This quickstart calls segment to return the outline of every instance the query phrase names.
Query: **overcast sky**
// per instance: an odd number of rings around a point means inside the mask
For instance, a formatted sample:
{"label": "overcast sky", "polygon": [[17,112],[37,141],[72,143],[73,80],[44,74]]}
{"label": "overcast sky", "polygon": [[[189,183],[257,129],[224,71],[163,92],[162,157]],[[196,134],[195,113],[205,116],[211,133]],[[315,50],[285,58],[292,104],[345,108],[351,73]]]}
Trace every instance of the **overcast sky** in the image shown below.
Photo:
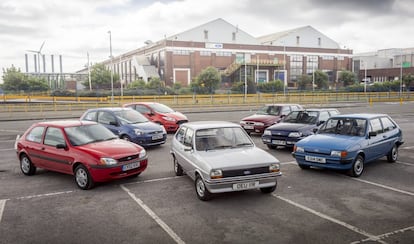
{"label": "overcast sky", "polygon": [[[48,55],[47,62],[49,62],[51,54],[63,56],[63,72],[74,72],[83,68],[87,61],[87,53],[90,53],[90,62],[95,63],[106,59],[109,55],[109,30],[111,31],[113,56],[144,46],[146,40],[158,41],[164,37],[176,34],[216,19],[221,18],[256,37],[308,25],[312,26],[344,47],[351,49],[357,53],[389,48],[401,48],[414,47],[414,1],[410,0],[239,0],[163,0],[157,1],[141,0],[3,0],[0,3],[0,69],[9,68],[13,65],[25,71],[24,54],[30,53],[30,71],[34,71],[32,54],[26,50],[38,50],[44,41],[42,53]],[[54,71],[58,71],[56,63]],[[46,70],[50,72],[50,66]]]}

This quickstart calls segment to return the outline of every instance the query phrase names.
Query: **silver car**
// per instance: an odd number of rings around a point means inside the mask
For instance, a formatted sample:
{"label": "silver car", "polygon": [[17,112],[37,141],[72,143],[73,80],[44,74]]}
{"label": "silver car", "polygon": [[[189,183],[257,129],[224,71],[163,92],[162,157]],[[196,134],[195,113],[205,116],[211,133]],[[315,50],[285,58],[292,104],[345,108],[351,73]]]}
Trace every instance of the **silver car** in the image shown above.
{"label": "silver car", "polygon": [[200,121],[182,124],[180,128],[176,133],[172,141],[171,152],[173,159],[175,175],[179,176],[185,173],[195,181],[195,190],[197,195],[200,200],[209,200],[213,193],[217,193],[246,190],[251,189],[259,189],[264,193],[271,193],[276,189],[277,183],[277,177],[281,175],[279,160],[274,157],[262,149],[256,147],[254,143],[240,125],[228,122],[216,121]]}

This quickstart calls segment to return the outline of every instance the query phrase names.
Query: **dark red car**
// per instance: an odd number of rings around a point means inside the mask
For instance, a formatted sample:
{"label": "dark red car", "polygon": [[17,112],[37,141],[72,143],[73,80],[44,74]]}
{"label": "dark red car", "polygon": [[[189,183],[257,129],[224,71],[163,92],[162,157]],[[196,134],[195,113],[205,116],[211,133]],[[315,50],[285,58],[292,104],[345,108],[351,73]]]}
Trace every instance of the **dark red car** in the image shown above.
{"label": "dark red car", "polygon": [[136,110],[148,118],[151,121],[163,125],[167,132],[175,132],[179,128],[180,124],[188,122],[187,117],[183,114],[174,110],[171,108],[163,104],[154,102],[136,102],[132,103],[124,104],[123,107],[128,107],[132,108]]}
{"label": "dark red car", "polygon": [[102,182],[132,176],[137,176],[146,169],[148,161],[145,149],[136,144],[120,139],[109,130],[103,126],[94,122],[74,120],[68,121],[59,121],[41,122],[33,124],[16,142],[16,149],[22,173],[29,176],[35,174],[37,168],[42,168],[67,174],[74,175],[77,186],[84,190],[92,188],[96,182]]}
{"label": "dark red car", "polygon": [[250,116],[244,118],[240,121],[240,125],[244,128],[247,133],[257,133],[262,134],[266,128],[274,124],[278,123],[281,119],[292,111],[303,109],[301,105],[297,104],[267,104],[262,107],[254,114]]}

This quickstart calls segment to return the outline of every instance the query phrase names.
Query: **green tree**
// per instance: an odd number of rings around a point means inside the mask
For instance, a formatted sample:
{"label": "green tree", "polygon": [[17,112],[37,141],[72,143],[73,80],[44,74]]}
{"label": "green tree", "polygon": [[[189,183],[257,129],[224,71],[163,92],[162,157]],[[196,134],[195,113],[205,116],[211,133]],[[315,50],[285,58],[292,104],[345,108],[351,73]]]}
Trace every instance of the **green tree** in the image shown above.
{"label": "green tree", "polygon": [[320,70],[316,70],[314,74],[314,83],[318,89],[327,89],[329,87],[328,84],[328,75],[324,72]]}
{"label": "green tree", "polygon": [[41,78],[31,76],[31,77],[28,76],[23,74],[20,70],[12,66],[12,67],[5,70],[3,68],[3,89],[6,91],[10,91],[14,92],[23,91],[27,92],[32,91],[46,91],[50,88],[49,87],[45,80]]}
{"label": "green tree", "polygon": [[[91,83],[92,89],[110,89],[111,87],[111,72],[109,69],[108,70],[104,64],[96,64],[92,66],[91,71]],[[119,87],[120,83],[119,82],[119,75],[117,74],[113,74],[113,79],[114,87]],[[89,87],[89,81],[87,80],[82,83],[85,87]]]}
{"label": "green tree", "polygon": [[136,80],[128,84],[127,89],[144,89],[146,85],[146,82],[144,80],[140,79],[138,80]]}
{"label": "green tree", "polygon": [[348,71],[341,71],[339,74],[338,80],[342,83],[344,87],[356,84],[357,82],[357,78],[355,74],[355,73]]}
{"label": "green tree", "polygon": [[308,75],[304,74],[299,77],[298,78],[298,88],[299,90],[303,90],[310,89],[312,86],[312,77]]}
{"label": "green tree", "polygon": [[409,87],[414,87],[414,76],[411,74],[406,74],[408,75],[403,75],[403,83],[404,83],[407,90],[411,88]]}
{"label": "green tree", "polygon": [[204,89],[208,93],[214,93],[214,92],[218,87],[221,81],[221,76],[219,72],[218,72],[216,68],[210,66],[205,69],[200,73],[196,79],[196,84],[200,89],[200,87]]}

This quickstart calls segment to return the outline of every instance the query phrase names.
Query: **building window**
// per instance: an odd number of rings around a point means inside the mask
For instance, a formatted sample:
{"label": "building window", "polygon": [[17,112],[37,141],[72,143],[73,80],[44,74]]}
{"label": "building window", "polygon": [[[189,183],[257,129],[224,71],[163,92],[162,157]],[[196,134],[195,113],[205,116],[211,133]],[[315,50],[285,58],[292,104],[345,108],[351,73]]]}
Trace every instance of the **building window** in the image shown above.
{"label": "building window", "polygon": [[216,52],[216,56],[232,56],[232,53],[230,52]]}
{"label": "building window", "polygon": [[313,56],[313,55],[311,56],[307,56],[307,60],[306,73],[310,75],[312,75],[318,68],[318,56]]}
{"label": "building window", "polygon": [[300,45],[300,36],[296,36],[296,45]]}
{"label": "building window", "polygon": [[200,56],[211,56],[211,51],[200,51]]}
{"label": "building window", "polygon": [[190,51],[188,50],[174,50],[173,53],[175,55],[190,55]]}
{"label": "building window", "polygon": [[321,38],[319,36],[318,41],[318,45],[320,48],[321,44]]}
{"label": "building window", "polygon": [[236,41],[236,32],[233,32],[232,35],[232,40],[235,41]]}
{"label": "building window", "polygon": [[334,56],[322,56],[322,59],[325,60],[334,60]]}
{"label": "building window", "polygon": [[344,57],[343,56],[339,56],[338,55],[337,60],[344,60]]}
{"label": "building window", "polygon": [[291,81],[297,81],[298,78],[302,75],[303,65],[303,56],[299,55],[294,55],[290,56],[290,77]]}
{"label": "building window", "polygon": [[204,39],[207,40],[208,40],[208,30],[204,30]]}

